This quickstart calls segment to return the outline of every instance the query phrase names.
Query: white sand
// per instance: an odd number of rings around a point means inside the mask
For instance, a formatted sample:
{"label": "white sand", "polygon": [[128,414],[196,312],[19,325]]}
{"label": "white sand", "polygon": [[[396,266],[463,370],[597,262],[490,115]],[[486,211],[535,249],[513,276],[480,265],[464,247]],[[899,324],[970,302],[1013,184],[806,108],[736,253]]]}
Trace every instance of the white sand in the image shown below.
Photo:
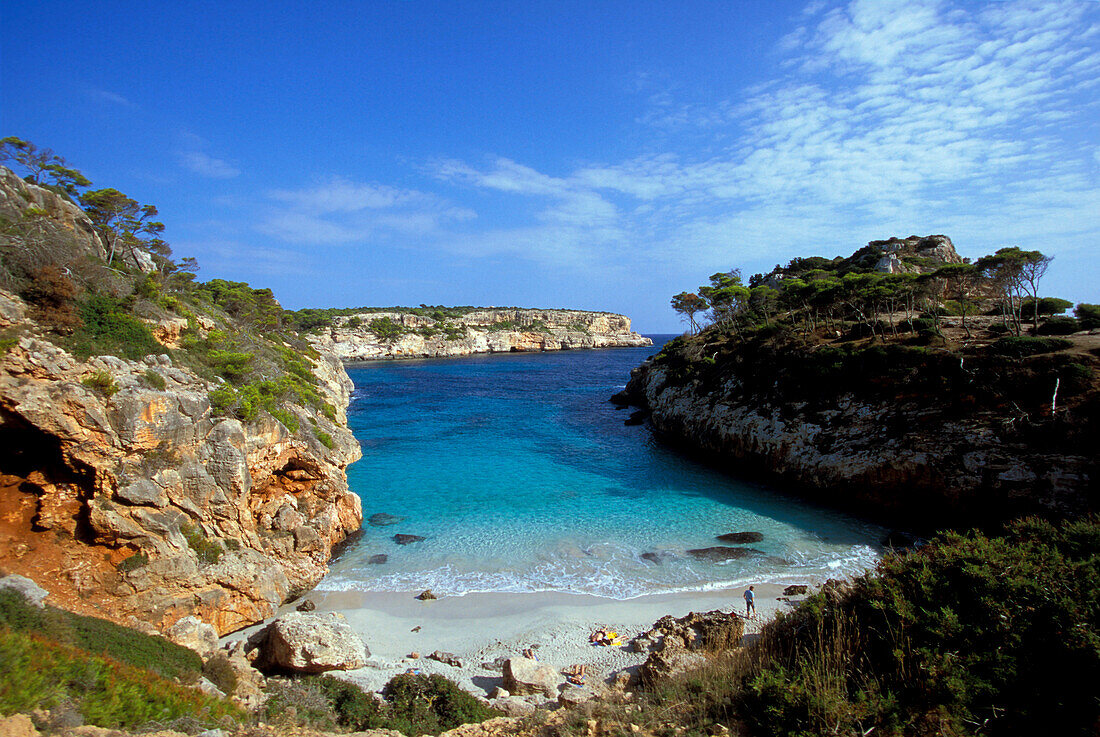
{"label": "white sand", "polygon": [[[378,690],[394,676],[414,667],[425,673],[441,673],[476,695],[487,695],[503,682],[499,670],[484,669],[482,663],[521,655],[525,648],[531,648],[539,660],[560,670],[575,664],[587,664],[590,683],[597,684],[622,669],[639,666],[647,655],[631,652],[629,639],[650,629],[654,622],[668,614],[680,617],[692,611],[744,612],[743,588],[723,591],[656,595],[621,601],[592,596],[561,593],[486,593],[419,601],[413,593],[312,592],[308,597],[317,604],[317,612],[339,612],[364,640],[373,655],[367,667],[343,675],[370,690]],[[755,585],[757,617],[747,622],[746,633],[753,633],[779,609],[792,603],[776,600],[782,596],[783,584],[759,584]],[[589,635],[599,628],[609,628],[622,634],[625,647],[590,646]],[[425,657],[436,650],[452,653],[462,661],[461,669]],[[421,658],[408,658],[415,651]],[[289,605],[279,613],[294,610]]]}

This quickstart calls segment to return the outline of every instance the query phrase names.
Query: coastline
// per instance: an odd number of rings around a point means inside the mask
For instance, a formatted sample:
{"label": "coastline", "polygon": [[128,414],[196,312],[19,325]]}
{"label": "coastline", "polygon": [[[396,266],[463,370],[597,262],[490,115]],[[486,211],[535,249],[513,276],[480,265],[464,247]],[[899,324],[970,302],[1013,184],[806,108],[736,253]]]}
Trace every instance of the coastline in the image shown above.
{"label": "coastline", "polygon": [[[425,674],[442,674],[477,696],[488,697],[502,682],[501,672],[481,666],[500,658],[518,657],[529,647],[541,661],[560,671],[575,664],[588,666],[588,684],[598,687],[620,670],[632,670],[644,662],[649,653],[635,653],[629,642],[667,614],[680,617],[694,611],[744,612],[743,588],[716,591],[658,594],[627,600],[615,600],[592,595],[555,592],[517,593],[473,593],[424,601],[416,600],[416,592],[312,592],[305,597],[316,603],[316,613],[332,612],[348,622],[372,652],[367,667],[334,675],[354,682],[369,691],[379,691],[391,678],[414,668]],[[785,584],[755,584],[757,616],[746,622],[745,635],[751,636],[778,611],[792,606],[804,597],[781,601]],[[611,628],[622,635],[623,647],[605,647],[588,644],[590,634],[600,628]],[[457,668],[426,657],[437,650],[456,656],[463,665]],[[252,628],[225,639],[232,640],[257,629]],[[294,611],[294,604],[284,606],[278,614]],[[418,652],[419,658],[407,657]]]}

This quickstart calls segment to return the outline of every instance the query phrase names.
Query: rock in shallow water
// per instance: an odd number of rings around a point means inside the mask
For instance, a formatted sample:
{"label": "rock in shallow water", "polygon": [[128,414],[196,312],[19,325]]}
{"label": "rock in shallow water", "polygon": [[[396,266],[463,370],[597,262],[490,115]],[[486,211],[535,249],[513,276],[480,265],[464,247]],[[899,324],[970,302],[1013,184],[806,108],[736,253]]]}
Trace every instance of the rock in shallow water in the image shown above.
{"label": "rock in shallow water", "polygon": [[750,532],[737,532],[718,535],[716,539],[723,542],[734,543],[752,543],[761,542],[764,538],[763,533],[752,531]]}
{"label": "rock in shallow water", "polygon": [[371,556],[367,561],[368,564],[373,564],[378,565],[387,563],[388,559],[388,555],[384,554],[376,554]]}
{"label": "rock in shallow water", "polygon": [[400,545],[406,545],[411,543],[423,541],[425,538],[421,536],[406,534],[395,534],[393,538],[396,543]]}
{"label": "rock in shallow water", "polygon": [[372,526],[381,527],[396,524],[404,520],[405,518],[392,515],[385,513],[377,513],[369,516],[368,523]]}
{"label": "rock in shallow water", "polygon": [[716,546],[704,548],[686,550],[687,554],[699,560],[705,560],[715,562],[719,562],[749,557],[755,555],[765,555],[761,551],[750,548],[743,548],[723,546]]}

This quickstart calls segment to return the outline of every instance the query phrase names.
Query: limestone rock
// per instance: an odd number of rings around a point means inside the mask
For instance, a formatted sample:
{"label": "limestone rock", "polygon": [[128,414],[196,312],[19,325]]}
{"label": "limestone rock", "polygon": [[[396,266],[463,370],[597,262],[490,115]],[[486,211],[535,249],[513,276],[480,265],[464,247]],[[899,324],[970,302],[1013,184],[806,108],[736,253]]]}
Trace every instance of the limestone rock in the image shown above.
{"label": "limestone rock", "polygon": [[11,574],[0,578],[0,589],[11,589],[20,593],[27,602],[39,608],[44,608],[44,599],[49,596],[49,592],[38,585],[31,579],[17,574]]}
{"label": "limestone rock", "polygon": [[349,670],[363,667],[369,655],[368,649],[349,625],[331,616],[294,612],[279,617],[268,626],[262,654],[264,665],[307,673],[317,673],[333,670]]}
{"label": "limestone rock", "polygon": [[558,701],[562,706],[571,707],[580,705],[597,699],[598,695],[595,690],[587,686],[579,686],[571,684],[567,684],[558,695]]}
{"label": "limestone rock", "polygon": [[462,662],[457,656],[452,653],[440,651],[437,650],[428,655],[428,658],[456,668],[462,668],[463,666]]}
{"label": "limestone rock", "polygon": [[316,608],[316,603],[309,599],[304,599],[295,609],[300,612],[313,612]]}
{"label": "limestone rock", "polygon": [[198,653],[205,658],[217,648],[218,640],[218,634],[214,627],[193,616],[187,616],[180,619],[166,631],[166,637],[173,642],[188,648]]}
{"label": "limestone rock", "polygon": [[503,682],[504,688],[514,695],[526,695],[541,694],[551,698],[556,697],[558,686],[564,681],[555,669],[536,660],[521,657],[507,659],[503,666]]}
{"label": "limestone rock", "polygon": [[429,600],[435,600],[438,598],[430,589],[423,591],[414,598],[424,601]]}
{"label": "limestone rock", "polygon": [[39,733],[29,716],[22,714],[15,714],[5,717],[0,717],[0,734],[4,737],[38,737]]}

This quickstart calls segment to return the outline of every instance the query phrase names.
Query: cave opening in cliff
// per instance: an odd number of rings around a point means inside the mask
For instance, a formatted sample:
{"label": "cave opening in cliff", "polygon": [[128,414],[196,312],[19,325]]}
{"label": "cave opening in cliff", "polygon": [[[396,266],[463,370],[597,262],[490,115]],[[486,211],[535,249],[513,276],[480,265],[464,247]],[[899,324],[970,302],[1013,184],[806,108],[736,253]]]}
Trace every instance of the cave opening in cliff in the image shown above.
{"label": "cave opening in cliff", "polygon": [[[5,493],[21,493],[37,497],[38,511],[32,520],[33,529],[37,532],[61,526],[78,540],[90,541],[92,537],[86,502],[94,487],[94,469],[74,460],[66,460],[60,439],[41,430],[11,412],[0,410],[0,475],[4,480]],[[65,517],[64,523],[57,519],[46,521],[45,516]],[[43,513],[48,507],[52,510],[50,516]]]}

